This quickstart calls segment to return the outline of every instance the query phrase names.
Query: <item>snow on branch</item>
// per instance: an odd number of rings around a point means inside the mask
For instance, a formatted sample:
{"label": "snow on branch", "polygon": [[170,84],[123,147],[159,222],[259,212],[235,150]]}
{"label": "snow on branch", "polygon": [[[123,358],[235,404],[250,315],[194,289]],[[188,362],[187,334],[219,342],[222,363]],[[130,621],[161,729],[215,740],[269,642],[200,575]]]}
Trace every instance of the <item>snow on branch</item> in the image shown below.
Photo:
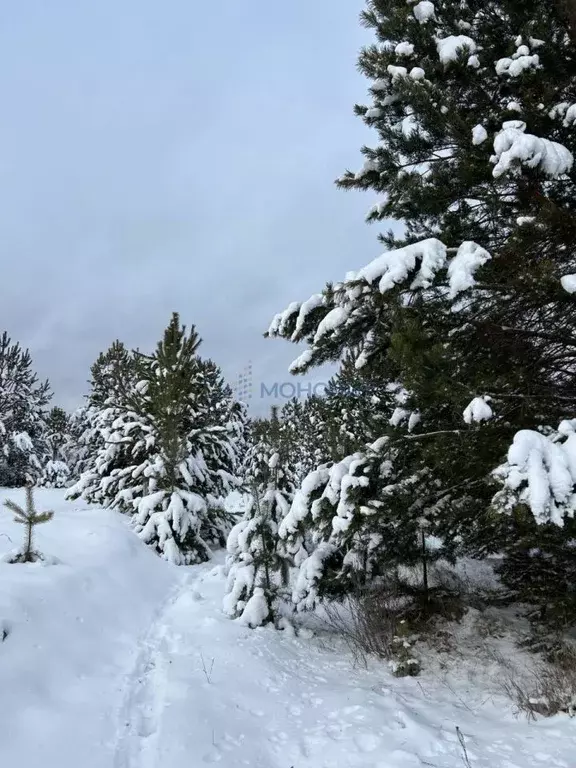
{"label": "snow on branch", "polygon": [[422,0],[414,6],[413,11],[414,16],[420,24],[424,24],[431,20],[435,19],[435,5],[429,0]]}
{"label": "snow on branch", "polygon": [[567,102],[563,102],[556,105],[548,112],[550,118],[555,119],[559,117],[563,118],[563,123],[564,127],[570,127],[576,123],[576,104],[571,104]]}
{"label": "snow on branch", "polygon": [[520,55],[514,54],[513,58],[504,58],[497,61],[495,67],[498,75],[507,75],[511,77],[518,77],[523,72],[528,69],[536,69],[539,65],[539,56],[536,54],[530,55],[529,53]]}
{"label": "snow on branch", "polygon": [[326,340],[340,342],[352,328],[357,352],[357,367],[364,366],[375,350],[374,328],[370,328],[375,292],[383,294],[397,287],[410,291],[427,290],[433,286],[439,290],[429,295],[441,295],[452,300],[462,292],[474,287],[476,271],[491,258],[490,254],[476,242],[464,241],[451,258],[446,245],[434,237],[383,253],[358,271],[348,273],[343,281],[321,294],[315,294],[304,303],[294,302],[285,310],[274,317],[267,332],[268,337],[280,337],[296,342],[307,340],[311,345],[289,366],[292,373],[300,373],[315,363],[315,353]]}
{"label": "snow on branch", "polygon": [[436,43],[439,57],[442,64],[446,67],[452,62],[456,62],[461,53],[467,51],[472,55],[476,52],[477,48],[475,41],[471,38],[465,35],[451,35],[444,38],[437,38]]}
{"label": "snow on branch", "polygon": [[357,273],[349,276],[348,281],[364,280],[369,283],[379,280],[379,291],[383,293],[413,277],[409,290],[430,287],[438,272],[448,265],[448,286],[451,299],[474,284],[474,275],[477,269],[491,258],[489,253],[476,243],[469,241],[462,243],[454,257],[448,262],[446,246],[434,237],[426,240],[385,253],[371,262]]}
{"label": "snow on branch", "polygon": [[478,124],[473,128],[472,133],[472,141],[473,145],[480,145],[488,138],[488,134],[486,130],[482,125]]}
{"label": "snow on branch", "polygon": [[410,288],[429,287],[437,271],[445,265],[446,259],[446,246],[434,237],[420,242],[387,252],[375,259],[357,273],[350,276],[349,282],[356,280],[364,280],[370,284],[379,279],[379,289],[382,294],[403,282],[419,267]]}
{"label": "snow on branch", "polygon": [[410,56],[414,55],[414,45],[411,43],[405,41],[400,43],[395,46],[395,52],[397,55]]}
{"label": "snow on branch", "polygon": [[526,133],[526,124],[521,121],[516,120],[503,123],[502,129],[496,136],[494,140],[494,155],[490,158],[495,165],[493,172],[493,177],[498,178],[506,173],[519,173],[522,165],[531,168],[537,168],[551,178],[557,178],[570,171],[574,161],[573,155],[564,145]]}
{"label": "snow on branch", "polygon": [[449,293],[450,298],[454,298],[459,293],[472,287],[475,283],[475,274],[478,268],[491,259],[491,255],[485,249],[474,242],[470,241],[466,241],[462,243],[454,257],[448,265]]}
{"label": "snow on branch", "polygon": [[538,69],[540,65],[539,55],[535,54],[531,54],[530,47],[537,48],[544,44],[544,41],[532,38],[528,38],[529,46],[523,42],[524,38],[520,35],[515,39],[516,51],[512,56],[499,59],[495,64],[496,73],[501,76],[506,75],[512,78],[519,77],[525,71],[531,69]]}
{"label": "snow on branch", "polygon": [[493,417],[493,413],[492,409],[488,403],[492,399],[488,396],[483,396],[479,397],[475,397],[468,405],[463,412],[463,418],[466,424],[478,423],[489,420]]}
{"label": "snow on branch", "polygon": [[562,527],[565,516],[574,517],[576,506],[576,420],[562,421],[557,431],[547,434],[531,430],[522,430],[515,434],[513,443],[508,452],[507,461],[495,470],[494,474],[502,483],[504,487],[495,497],[494,505],[508,512],[517,504],[526,504],[529,508],[538,524],[550,522]]}
{"label": "snow on branch", "polygon": [[407,68],[402,66],[392,65],[388,65],[387,71],[390,76],[393,84],[400,79],[407,77]]}
{"label": "snow on branch", "polygon": [[301,306],[299,302],[292,302],[287,309],[282,312],[275,315],[270,325],[268,332],[271,336],[274,335],[283,336],[287,321],[291,318],[294,313],[299,311]]}
{"label": "snow on branch", "polygon": [[567,292],[571,294],[576,293],[576,274],[569,274],[562,277],[560,281],[563,289]]}

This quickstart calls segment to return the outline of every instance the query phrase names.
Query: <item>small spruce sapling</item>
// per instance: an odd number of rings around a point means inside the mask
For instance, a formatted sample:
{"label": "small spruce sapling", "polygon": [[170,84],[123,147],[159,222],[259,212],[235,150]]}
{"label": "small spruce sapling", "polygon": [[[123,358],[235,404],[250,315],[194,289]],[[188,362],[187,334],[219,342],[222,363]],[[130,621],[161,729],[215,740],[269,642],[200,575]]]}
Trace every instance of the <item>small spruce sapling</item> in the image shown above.
{"label": "small spruce sapling", "polygon": [[35,508],[33,496],[33,490],[31,486],[26,486],[26,508],[24,509],[15,502],[11,500],[5,500],[4,505],[15,514],[15,522],[26,526],[25,540],[22,551],[15,555],[10,562],[15,563],[24,563],[35,562],[40,559],[43,559],[41,554],[33,549],[33,531],[35,526],[50,521],[54,515],[53,511],[41,512],[37,512]]}

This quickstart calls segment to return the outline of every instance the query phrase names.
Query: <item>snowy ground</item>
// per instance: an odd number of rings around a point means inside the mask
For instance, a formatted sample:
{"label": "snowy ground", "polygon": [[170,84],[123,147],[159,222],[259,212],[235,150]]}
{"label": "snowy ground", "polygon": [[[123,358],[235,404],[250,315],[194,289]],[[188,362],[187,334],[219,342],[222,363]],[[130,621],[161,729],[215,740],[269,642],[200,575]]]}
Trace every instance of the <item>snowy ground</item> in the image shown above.
{"label": "snowy ground", "polygon": [[[471,768],[576,768],[576,721],[563,716],[533,723],[514,718],[510,704],[469,689],[469,681],[447,685],[429,675],[419,679],[394,680],[384,665],[375,664],[368,670],[354,669],[337,643],[331,648],[316,638],[299,638],[268,630],[251,631],[225,618],[220,611],[224,585],[220,558],[207,565],[180,570],[158,559],[138,541],[118,514],[65,503],[61,491],[39,491],[38,506],[54,508],[57,517],[38,532],[38,547],[59,561],[50,565],[0,565],[0,635],[8,633],[0,648],[0,766],[61,768],[189,768],[215,763],[226,768],[410,768],[414,766],[461,768],[464,764],[455,726],[464,734]],[[0,510],[0,532],[18,542],[22,532],[6,510]],[[14,546],[0,534],[0,555]],[[22,492],[1,492],[0,496],[22,497]]]}

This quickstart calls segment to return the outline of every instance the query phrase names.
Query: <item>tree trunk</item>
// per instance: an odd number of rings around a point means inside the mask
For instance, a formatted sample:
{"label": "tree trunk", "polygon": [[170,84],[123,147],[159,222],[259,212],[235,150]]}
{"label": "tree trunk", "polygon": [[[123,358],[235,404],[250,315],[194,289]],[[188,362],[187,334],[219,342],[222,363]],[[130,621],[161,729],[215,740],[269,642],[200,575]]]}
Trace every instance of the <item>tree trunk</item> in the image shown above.
{"label": "tree trunk", "polygon": [[424,594],[426,603],[428,602],[429,598],[428,568],[427,559],[426,541],[425,536],[425,531],[423,527],[421,530],[422,562],[423,562],[423,582]]}
{"label": "tree trunk", "polygon": [[31,522],[28,522],[27,524],[26,547],[24,557],[25,562],[30,562],[32,559],[32,546],[33,526]]}

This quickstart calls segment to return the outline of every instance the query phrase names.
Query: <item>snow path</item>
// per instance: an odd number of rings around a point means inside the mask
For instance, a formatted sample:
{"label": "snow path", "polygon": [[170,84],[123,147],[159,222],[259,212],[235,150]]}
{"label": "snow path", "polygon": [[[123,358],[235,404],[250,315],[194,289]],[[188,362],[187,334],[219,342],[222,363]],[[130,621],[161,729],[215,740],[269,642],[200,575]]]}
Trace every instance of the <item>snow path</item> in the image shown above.
{"label": "snow path", "polygon": [[352,669],[349,657],[330,651],[315,639],[301,639],[269,630],[250,630],[222,616],[220,606],[223,590],[222,567],[211,564],[191,569],[189,576],[173,591],[142,642],[134,672],[128,677],[126,697],[120,723],[122,731],[113,768],[194,768],[217,763],[224,768],[408,768],[415,766],[459,768],[464,764],[455,726],[463,731],[472,768],[525,768],[530,765],[551,768],[574,768],[576,761],[568,757],[576,754],[576,722],[563,718],[530,724],[496,708],[476,712],[465,700],[455,701],[454,691],[431,689],[428,680],[394,680],[382,664],[369,671]]}
{"label": "snow path", "polygon": [[155,744],[162,701],[161,691],[158,684],[162,678],[160,672],[164,661],[166,629],[165,621],[173,605],[181,598],[191,580],[187,576],[173,588],[167,597],[165,603],[158,609],[146,634],[139,644],[139,650],[133,670],[127,675],[124,684],[124,700],[119,717],[119,723],[121,731],[114,758],[114,768],[129,768],[146,765],[146,751]]}

